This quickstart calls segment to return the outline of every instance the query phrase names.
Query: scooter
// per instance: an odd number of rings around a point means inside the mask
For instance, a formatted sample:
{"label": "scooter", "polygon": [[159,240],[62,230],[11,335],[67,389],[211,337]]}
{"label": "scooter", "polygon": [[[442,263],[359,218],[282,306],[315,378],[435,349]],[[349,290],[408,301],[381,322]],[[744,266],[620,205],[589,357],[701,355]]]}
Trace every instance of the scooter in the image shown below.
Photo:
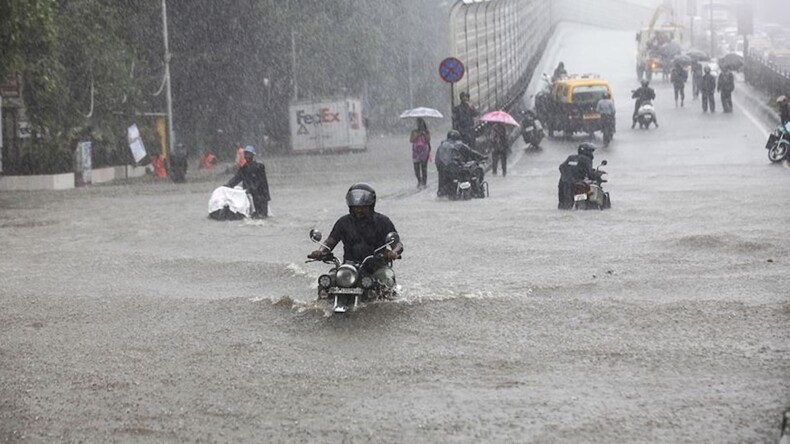
{"label": "scooter", "polygon": [[641,129],[648,129],[651,124],[656,124],[657,127],[655,110],[652,101],[645,101],[639,108],[637,112],[637,122]]}
{"label": "scooter", "polygon": [[[368,256],[360,262],[347,262],[342,264],[330,251],[319,259],[311,259],[305,262],[314,262],[318,261],[333,265],[328,273],[318,277],[318,300],[332,300],[332,313],[341,314],[355,310],[363,303],[381,300],[388,300],[396,298],[400,288],[396,283],[395,275],[392,269],[392,262],[387,260],[384,254],[391,246],[400,242],[398,232],[389,232],[385,239],[386,243],[375,250],[373,255]],[[322,233],[316,229],[312,229],[309,234],[312,241],[329,250],[325,245],[321,243]]]}
{"label": "scooter", "polygon": [[778,126],[770,135],[765,147],[768,151],[768,158],[773,163],[778,163],[785,159],[790,160],[790,121],[784,126]]}
{"label": "scooter", "polygon": [[611,204],[609,192],[602,191],[602,183],[608,182],[601,176],[607,173],[599,168],[608,164],[604,159],[599,166],[595,168],[595,179],[586,179],[574,185],[574,209],[581,210],[596,209],[600,210],[611,209]]}
{"label": "scooter", "polygon": [[529,111],[524,111],[521,125],[522,129],[521,134],[524,141],[530,148],[540,148],[540,144],[545,136],[543,126],[541,122],[533,112]]}
{"label": "scooter", "polygon": [[469,200],[473,198],[484,198],[489,196],[489,189],[488,184],[483,175],[484,167],[483,169],[484,160],[478,161],[472,160],[465,163],[463,170],[460,172],[459,177],[452,180],[454,191],[450,196],[450,200]]}

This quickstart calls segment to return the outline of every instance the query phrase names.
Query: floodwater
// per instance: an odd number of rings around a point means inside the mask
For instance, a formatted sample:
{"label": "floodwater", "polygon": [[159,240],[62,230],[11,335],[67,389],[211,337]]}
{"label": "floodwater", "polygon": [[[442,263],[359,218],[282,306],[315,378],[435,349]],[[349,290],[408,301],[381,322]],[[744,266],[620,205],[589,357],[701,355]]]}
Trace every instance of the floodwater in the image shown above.
{"label": "floodwater", "polygon": [[[697,101],[675,109],[668,83],[655,80],[659,129],[630,130],[630,92],[635,86],[633,33],[561,25],[540,68],[550,73],[560,59],[571,72],[596,72],[613,83],[620,121],[613,145],[596,153],[596,162],[607,158],[612,210],[566,213],[556,210],[558,166],[583,138],[546,140],[540,150],[524,152],[523,141],[515,144],[507,177],[489,175],[491,198],[457,203],[436,199],[433,163],[427,190],[417,192],[406,134],[372,138],[369,150],[362,154],[267,158],[274,217],[267,220],[218,223],[205,217],[208,197],[230,174],[189,171],[187,184],[178,185],[150,178],[60,192],[0,193],[0,442],[772,442],[778,439],[781,411],[790,399],[790,318],[787,234],[790,170],[769,163],[763,148],[766,128],[736,99],[735,114],[703,115]],[[303,261],[314,248],[307,235],[314,226],[326,232],[345,211],[343,193],[355,181],[371,181],[380,193],[377,210],[392,218],[407,249],[395,269],[405,293],[400,301],[369,305],[348,316],[333,317],[314,300],[316,279],[327,267]],[[447,123],[435,126],[434,147],[441,139]]]}

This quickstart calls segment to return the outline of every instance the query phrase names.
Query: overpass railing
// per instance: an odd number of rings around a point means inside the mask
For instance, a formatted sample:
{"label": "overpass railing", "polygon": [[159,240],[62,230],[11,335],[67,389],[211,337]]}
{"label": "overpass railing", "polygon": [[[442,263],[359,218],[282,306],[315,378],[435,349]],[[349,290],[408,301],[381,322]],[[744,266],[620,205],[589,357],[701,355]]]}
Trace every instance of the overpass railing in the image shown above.
{"label": "overpass railing", "polygon": [[482,111],[502,108],[517,91],[525,89],[529,81],[529,65],[539,60],[545,42],[550,34],[552,22],[546,18],[551,16],[551,2],[536,0],[495,0],[475,2],[460,0],[450,9],[450,53],[461,60],[466,68],[466,74],[455,86],[455,95],[466,90],[475,106]]}
{"label": "overpass railing", "polygon": [[772,63],[761,57],[751,54],[746,61],[746,81],[757,88],[771,95],[772,99],[782,95],[790,96],[790,70],[783,68]]}
{"label": "overpass railing", "polygon": [[455,100],[461,91],[469,92],[471,101],[481,113],[493,109],[507,109],[526,90],[535,67],[556,24],[562,21],[578,22],[607,28],[636,30],[648,22],[654,9],[623,0],[473,0],[457,0],[450,10],[450,54],[463,62],[466,68],[466,74],[455,86]]}

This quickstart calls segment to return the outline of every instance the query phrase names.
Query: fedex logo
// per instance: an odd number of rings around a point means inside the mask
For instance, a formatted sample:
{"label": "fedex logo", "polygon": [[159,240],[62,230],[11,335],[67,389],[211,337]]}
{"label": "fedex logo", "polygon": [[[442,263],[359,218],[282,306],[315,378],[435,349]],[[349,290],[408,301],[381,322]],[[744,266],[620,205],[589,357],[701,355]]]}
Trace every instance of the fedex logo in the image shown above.
{"label": "fedex logo", "polygon": [[337,122],[341,122],[340,113],[331,112],[329,108],[320,108],[319,113],[317,114],[309,114],[302,110],[297,111],[296,115],[297,125],[317,125]]}

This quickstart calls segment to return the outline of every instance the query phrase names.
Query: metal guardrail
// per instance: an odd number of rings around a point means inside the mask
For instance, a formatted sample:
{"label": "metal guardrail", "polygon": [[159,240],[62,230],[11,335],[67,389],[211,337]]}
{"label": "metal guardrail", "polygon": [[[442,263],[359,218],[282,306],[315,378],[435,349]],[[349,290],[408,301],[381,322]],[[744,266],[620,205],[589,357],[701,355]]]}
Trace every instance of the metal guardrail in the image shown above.
{"label": "metal guardrail", "polygon": [[771,63],[764,59],[753,54],[750,55],[746,60],[746,81],[753,86],[769,94],[773,98],[783,95],[790,96],[790,71]]}

